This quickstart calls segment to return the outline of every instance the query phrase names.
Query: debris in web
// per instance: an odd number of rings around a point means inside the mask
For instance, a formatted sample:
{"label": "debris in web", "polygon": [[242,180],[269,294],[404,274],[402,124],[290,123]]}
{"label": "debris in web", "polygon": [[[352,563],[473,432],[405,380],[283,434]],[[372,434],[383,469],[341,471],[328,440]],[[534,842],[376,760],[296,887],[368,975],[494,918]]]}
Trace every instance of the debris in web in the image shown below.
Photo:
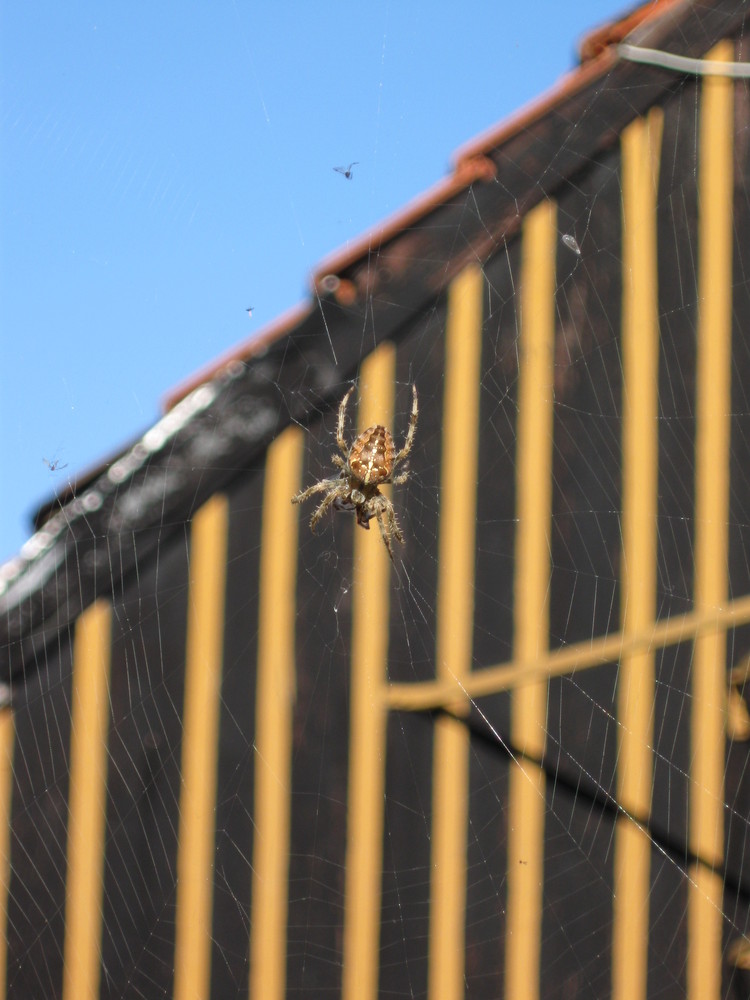
{"label": "debris in web", "polygon": [[338,166],[333,168],[334,171],[343,175],[347,179],[352,179],[353,175],[353,166],[359,165],[357,160],[348,165],[348,167]]}

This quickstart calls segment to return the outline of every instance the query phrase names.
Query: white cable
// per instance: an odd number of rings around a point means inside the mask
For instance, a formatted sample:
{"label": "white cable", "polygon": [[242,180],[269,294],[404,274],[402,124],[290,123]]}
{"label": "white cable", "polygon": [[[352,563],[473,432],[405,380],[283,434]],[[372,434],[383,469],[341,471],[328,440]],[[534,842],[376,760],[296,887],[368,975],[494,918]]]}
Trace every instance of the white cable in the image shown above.
{"label": "white cable", "polygon": [[667,69],[672,69],[689,74],[719,76],[738,78],[750,78],[750,62],[726,62],[715,60],[709,60],[687,57],[655,49],[643,48],[623,43],[617,46],[617,52],[622,58],[634,62],[652,65]]}

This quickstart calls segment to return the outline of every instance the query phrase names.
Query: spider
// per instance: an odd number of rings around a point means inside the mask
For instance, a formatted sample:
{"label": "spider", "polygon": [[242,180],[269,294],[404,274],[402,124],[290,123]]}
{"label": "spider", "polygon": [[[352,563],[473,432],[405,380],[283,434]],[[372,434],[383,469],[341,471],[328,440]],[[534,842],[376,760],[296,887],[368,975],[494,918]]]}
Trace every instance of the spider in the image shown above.
{"label": "spider", "polygon": [[402,545],[404,541],[391,501],[380,492],[379,486],[388,483],[399,485],[407,481],[409,474],[407,468],[394,478],[395,469],[406,459],[412,449],[417,425],[418,403],[416,386],[412,385],[413,400],[408,429],[403,447],[397,453],[392,435],[386,427],[380,424],[371,426],[358,435],[349,448],[344,440],[344,428],[347,405],[355,387],[347,392],[340,403],[336,439],[341,455],[334,454],[331,459],[340,470],[338,477],[321,480],[294,496],[291,502],[297,505],[315,493],[324,492],[325,496],[311,517],[310,527],[313,532],[328,508],[355,512],[358,525],[369,531],[369,519],[376,518],[389,556],[393,562],[392,538],[396,538]]}

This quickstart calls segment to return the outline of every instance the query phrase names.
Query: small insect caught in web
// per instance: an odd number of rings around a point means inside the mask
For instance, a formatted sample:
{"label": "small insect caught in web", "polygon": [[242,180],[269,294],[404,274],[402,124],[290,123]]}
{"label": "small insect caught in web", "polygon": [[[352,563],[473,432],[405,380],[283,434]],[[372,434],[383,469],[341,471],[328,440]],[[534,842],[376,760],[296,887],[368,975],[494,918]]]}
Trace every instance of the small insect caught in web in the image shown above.
{"label": "small insect caught in web", "polygon": [[255,306],[249,306],[251,307],[246,307],[245,311],[250,319],[251,318],[253,314]]}
{"label": "small insect caught in web", "polygon": [[61,463],[60,459],[56,458],[51,459],[43,458],[42,460],[45,466],[52,472],[62,471],[68,467],[68,463]]}
{"label": "small insect caught in web", "polygon": [[564,245],[574,252],[577,256],[581,256],[581,249],[577,241],[573,235],[569,234],[562,235],[562,241]]}
{"label": "small insect caught in web", "polygon": [[360,164],[357,160],[348,165],[348,167],[338,166],[333,168],[334,171],[343,175],[347,180],[352,179],[353,175],[353,167]]}

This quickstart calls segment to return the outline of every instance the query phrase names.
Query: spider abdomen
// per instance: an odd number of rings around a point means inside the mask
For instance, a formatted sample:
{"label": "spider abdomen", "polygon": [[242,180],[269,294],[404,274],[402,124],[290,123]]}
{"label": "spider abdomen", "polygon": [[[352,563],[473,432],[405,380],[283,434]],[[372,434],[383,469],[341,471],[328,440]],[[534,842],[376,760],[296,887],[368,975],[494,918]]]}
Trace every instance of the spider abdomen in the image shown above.
{"label": "spider abdomen", "polygon": [[349,455],[349,466],[353,474],[365,485],[375,484],[386,481],[393,472],[395,449],[393,439],[389,431],[382,425],[374,425],[363,431],[353,443]]}

